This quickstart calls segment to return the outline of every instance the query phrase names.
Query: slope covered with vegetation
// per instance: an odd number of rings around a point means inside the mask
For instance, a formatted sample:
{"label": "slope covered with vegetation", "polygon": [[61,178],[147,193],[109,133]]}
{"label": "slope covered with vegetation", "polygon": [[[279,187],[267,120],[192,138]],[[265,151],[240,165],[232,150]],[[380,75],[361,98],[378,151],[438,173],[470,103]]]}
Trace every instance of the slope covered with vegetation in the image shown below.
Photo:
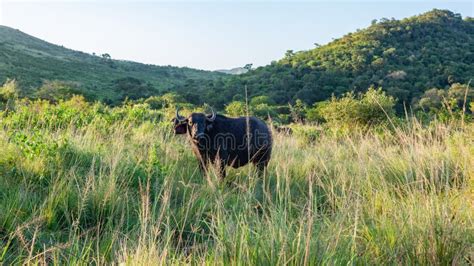
{"label": "slope covered with vegetation", "polygon": [[0,26],[0,84],[8,78],[17,80],[21,86],[23,95],[33,97],[35,92],[46,83],[52,84],[60,82],[63,87],[68,87],[71,92],[83,94],[92,100],[102,100],[112,103],[120,101],[126,97],[132,98],[140,98],[158,94],[164,90],[182,83],[186,79],[194,79],[211,80],[224,75],[220,73],[168,66],[147,65],[128,61],[112,60],[108,54],[97,56],[64,48],[64,47],[52,44],[26,34],[20,31],[4,26]]}
{"label": "slope covered with vegetation", "polygon": [[418,109],[430,109],[441,105],[450,88],[459,88],[466,85],[474,76],[474,20],[446,10],[434,10],[420,15],[400,20],[384,19],[373,21],[371,26],[311,50],[298,52],[288,51],[285,57],[267,66],[251,70],[244,74],[234,76],[185,68],[151,66],[132,62],[112,60],[109,55],[95,56],[53,45],[13,29],[0,26],[0,82],[12,77],[19,82],[23,96],[53,100],[68,98],[75,94],[84,94],[88,100],[101,100],[108,104],[117,105],[126,98],[134,100],[169,93],[184,104],[200,105],[207,103],[218,109],[231,108],[244,104],[247,90],[249,101],[260,105],[258,112],[267,115],[284,117],[280,121],[287,121],[291,111],[286,107],[288,103],[311,107],[315,103],[327,100],[333,95],[338,96],[348,92],[365,92],[370,86],[380,87],[390,96],[395,97],[397,112],[403,112],[403,103]]}
{"label": "slope covered with vegetation", "polygon": [[349,91],[361,92],[367,90],[370,86],[381,87],[390,95],[398,99],[398,103],[412,104],[417,102],[429,88],[446,89],[455,83],[466,83],[474,77],[474,20],[446,10],[434,10],[420,15],[400,20],[390,19],[382,19],[378,22],[374,21],[370,27],[348,34],[325,45],[317,47],[311,50],[298,52],[288,51],[283,59],[274,62],[268,66],[257,68],[245,74],[207,82],[197,83],[191,80],[185,86],[178,86],[175,90],[189,102],[198,104],[204,102],[221,107],[227,104],[230,99],[241,101],[246,97],[244,87],[247,86],[249,95],[254,96],[264,95],[269,97],[270,102],[278,104],[286,104],[300,99],[307,104],[311,104],[328,99],[332,94],[339,95]]}

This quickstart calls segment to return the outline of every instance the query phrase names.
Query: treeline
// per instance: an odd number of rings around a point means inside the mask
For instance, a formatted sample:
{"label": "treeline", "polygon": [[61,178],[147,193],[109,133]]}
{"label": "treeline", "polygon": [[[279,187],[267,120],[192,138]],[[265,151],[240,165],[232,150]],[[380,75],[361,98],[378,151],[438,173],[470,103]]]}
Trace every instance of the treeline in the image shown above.
{"label": "treeline", "polygon": [[[370,87],[365,93],[348,92],[339,97],[333,96],[328,100],[317,102],[311,105],[299,99],[294,102],[284,105],[276,103],[268,96],[254,96],[247,100],[235,100],[225,105],[223,109],[218,109],[219,112],[234,117],[250,115],[255,116],[277,125],[294,123],[303,124],[326,124],[340,126],[368,126],[384,124],[397,117],[396,108],[397,100],[380,88]],[[455,83],[447,89],[430,89],[424,93],[416,105],[405,109],[406,115],[414,116],[429,121],[435,119],[448,120],[454,118],[471,119],[474,111],[474,89],[468,84]],[[34,100],[43,101],[54,104],[79,99],[85,103],[86,99],[71,87],[75,84],[59,82],[49,82],[43,85],[33,97],[22,99],[19,94],[18,84],[13,80],[8,80],[0,89],[0,110],[10,111],[15,109],[15,103]],[[195,104],[186,102],[184,98],[175,93],[167,93],[160,96],[141,97],[136,99],[128,98],[116,107],[135,106],[155,111],[169,119],[178,107],[183,108],[185,112],[204,112],[213,107],[208,104]],[[100,102],[104,107],[109,105]]]}

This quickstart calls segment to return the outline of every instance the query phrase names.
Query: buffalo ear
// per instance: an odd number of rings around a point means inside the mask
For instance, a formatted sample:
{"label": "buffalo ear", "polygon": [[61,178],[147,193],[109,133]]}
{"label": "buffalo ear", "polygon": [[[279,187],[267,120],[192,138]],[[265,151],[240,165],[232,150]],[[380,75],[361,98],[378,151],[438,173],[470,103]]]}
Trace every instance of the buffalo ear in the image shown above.
{"label": "buffalo ear", "polygon": [[174,133],[177,134],[183,134],[187,133],[187,124],[185,123],[181,123],[176,125],[175,125],[174,129]]}
{"label": "buffalo ear", "polygon": [[174,128],[174,133],[177,134],[185,134],[187,131],[187,121],[179,121],[178,119],[174,118],[173,117],[172,121]]}

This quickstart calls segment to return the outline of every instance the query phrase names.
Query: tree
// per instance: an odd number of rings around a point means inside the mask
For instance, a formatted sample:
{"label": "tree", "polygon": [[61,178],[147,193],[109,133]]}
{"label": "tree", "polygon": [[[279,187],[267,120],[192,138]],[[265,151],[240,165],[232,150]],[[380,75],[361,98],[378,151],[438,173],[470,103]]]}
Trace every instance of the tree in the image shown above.
{"label": "tree", "polygon": [[294,122],[304,122],[305,120],[306,105],[302,100],[298,99],[297,99],[294,105],[289,105],[290,109],[290,113],[292,118]]}
{"label": "tree", "polygon": [[18,86],[16,81],[14,80],[10,80],[8,79],[0,89],[0,106],[2,110],[8,111],[14,109],[15,103],[18,97]]}
{"label": "tree", "polygon": [[246,116],[247,112],[246,113],[246,108],[245,103],[244,103],[240,101],[234,101],[225,106],[225,110],[226,114],[227,114],[230,116],[237,117],[242,116]]}
{"label": "tree", "polygon": [[82,94],[78,83],[71,82],[65,81],[54,80],[52,81],[45,81],[41,87],[37,90],[34,96],[37,98],[47,100],[51,102],[57,102],[61,100],[65,100],[69,99],[74,95],[78,95]]}
{"label": "tree", "polygon": [[143,83],[142,81],[132,77],[127,77],[125,78],[118,79],[114,81],[114,87],[117,91],[122,93],[122,99],[126,99],[124,98],[127,97],[132,100],[137,100],[137,99],[150,97],[155,89],[152,85]]}
{"label": "tree", "polygon": [[453,83],[448,90],[442,89],[433,88],[424,92],[420,99],[415,103],[415,108],[420,110],[429,111],[432,113],[438,114],[444,112],[460,111],[464,108],[469,112],[469,107],[474,98],[474,90],[467,85],[457,83]]}
{"label": "tree", "polygon": [[285,59],[290,60],[292,59],[294,55],[295,55],[293,50],[287,50],[285,54]]}
{"label": "tree", "polygon": [[264,95],[260,95],[262,96],[257,96],[253,97],[250,101],[250,106],[255,106],[261,104],[273,105],[274,103],[274,101],[269,98],[271,97]]}
{"label": "tree", "polygon": [[111,60],[111,58],[110,54],[106,53],[102,54],[101,53],[101,57],[105,60]]}
{"label": "tree", "polygon": [[455,83],[450,86],[447,93],[450,100],[450,101],[455,108],[461,109],[465,106],[467,109],[472,101],[473,101],[474,97],[474,89],[473,89],[469,87],[471,86],[458,83]]}
{"label": "tree", "polygon": [[179,103],[182,101],[180,101],[181,97],[179,95],[173,92],[170,92],[165,94],[160,97],[162,100],[165,108],[174,107]]}
{"label": "tree", "polygon": [[101,55],[102,60],[108,65],[112,68],[116,68],[116,66],[114,62],[111,58],[110,54],[106,53],[105,53]]}
{"label": "tree", "polygon": [[332,97],[331,100],[318,106],[318,112],[324,120],[330,123],[351,127],[354,126],[368,126],[380,124],[387,121],[392,116],[395,114],[394,107],[396,101],[393,97],[386,95],[384,91],[372,87],[365,93],[356,95],[352,92],[346,94],[340,98]]}

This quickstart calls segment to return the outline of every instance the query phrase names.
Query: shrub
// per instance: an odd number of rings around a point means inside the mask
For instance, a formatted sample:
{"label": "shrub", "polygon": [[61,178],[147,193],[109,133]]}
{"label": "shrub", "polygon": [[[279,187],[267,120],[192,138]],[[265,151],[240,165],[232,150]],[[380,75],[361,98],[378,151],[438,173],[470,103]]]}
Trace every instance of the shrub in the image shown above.
{"label": "shrub", "polygon": [[244,103],[240,101],[234,101],[230,103],[225,107],[225,112],[230,116],[236,117],[241,116],[245,116],[246,114],[246,110],[245,103]]}
{"label": "shrub", "polygon": [[251,106],[252,113],[253,115],[265,120],[266,119],[270,116],[271,117],[276,117],[277,115],[277,113],[275,111],[275,107],[265,103],[263,103],[253,106]]}
{"label": "shrub", "polygon": [[45,81],[44,83],[38,90],[35,94],[36,98],[47,100],[51,102],[57,102],[61,100],[68,100],[74,95],[84,94],[79,90],[79,84],[72,82],[60,81],[56,80],[54,81]]}
{"label": "shrub", "polygon": [[327,101],[323,101],[325,102],[318,102],[313,105],[313,108],[309,108],[306,112],[306,120],[309,122],[326,122],[322,115],[321,110],[323,108],[330,103]]}
{"label": "shrub", "polygon": [[162,97],[156,96],[152,96],[148,98],[143,102],[147,104],[148,104],[151,109],[156,109],[154,110],[160,109],[164,107],[166,103],[163,99]]}
{"label": "shrub", "polygon": [[452,119],[460,119],[463,115],[466,116],[473,114],[469,107],[474,99],[474,90],[467,85],[457,83],[453,83],[448,90],[433,88],[426,91],[423,94],[415,105],[415,109],[420,117],[425,117],[429,119],[433,117],[445,121]]}
{"label": "shrub", "polygon": [[465,104],[467,108],[473,100],[474,98],[474,89],[470,88],[469,85],[465,85],[458,83],[454,83],[456,84],[452,84],[448,90],[448,94],[449,100],[453,109],[457,109],[461,110]]}
{"label": "shrub", "polygon": [[7,80],[1,88],[0,86],[0,108],[3,110],[10,110],[14,108],[14,105],[15,101],[18,97],[18,88],[17,84],[15,80]]}
{"label": "shrub", "polygon": [[309,143],[313,143],[317,141],[318,137],[320,137],[321,133],[322,133],[322,129],[318,127],[310,125],[294,124],[290,126],[290,127],[294,135],[297,139],[300,145],[306,145]]}
{"label": "shrub", "polygon": [[312,114],[313,119],[321,117],[326,121],[330,123],[348,126],[367,126],[380,124],[385,122],[394,115],[394,107],[396,100],[392,97],[387,95],[380,89],[369,88],[369,90],[364,94],[360,94],[356,96],[353,92],[345,94],[342,98],[337,98],[333,97],[330,101],[316,105]]}

